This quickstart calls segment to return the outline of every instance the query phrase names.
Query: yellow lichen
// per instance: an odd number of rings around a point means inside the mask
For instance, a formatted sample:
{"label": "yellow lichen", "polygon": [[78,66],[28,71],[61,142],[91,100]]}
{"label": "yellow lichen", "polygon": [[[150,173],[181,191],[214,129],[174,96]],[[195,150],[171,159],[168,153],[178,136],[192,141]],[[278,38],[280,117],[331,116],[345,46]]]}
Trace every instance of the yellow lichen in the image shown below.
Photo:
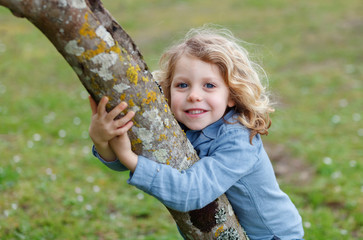
{"label": "yellow lichen", "polygon": [[160,134],[158,141],[160,141],[167,140],[167,136],[164,134]]}
{"label": "yellow lichen", "polygon": [[148,82],[149,81],[148,77],[142,77],[142,79],[144,82]]}
{"label": "yellow lichen", "polygon": [[130,65],[126,72],[127,77],[131,83],[132,83],[136,86],[138,82],[138,71],[140,71],[140,67],[138,65],[134,66],[133,67],[130,63]]}
{"label": "yellow lichen", "polygon": [[89,13],[87,12],[84,17],[85,21],[81,28],[79,33],[81,33],[79,34],[86,37],[87,36],[91,39],[95,38],[96,36],[96,34],[94,30],[90,25],[88,21],[88,15]]}
{"label": "yellow lichen", "polygon": [[222,233],[224,229],[223,225],[217,229],[215,233],[215,237],[217,237]]}
{"label": "yellow lichen", "polygon": [[147,96],[145,100],[144,98],[142,102],[145,104],[150,104],[148,103],[153,102],[157,99],[156,94],[154,91],[147,91]]}
{"label": "yellow lichen", "polygon": [[[96,56],[101,53],[110,53],[111,51],[117,53],[120,57],[119,56],[120,61],[123,61],[123,57],[121,55],[121,51],[120,47],[116,41],[112,47],[108,48],[107,44],[103,39],[99,38],[99,43],[97,44],[97,48],[92,49],[88,49],[80,56],[83,58],[87,60],[89,60],[95,56]],[[90,25],[88,21],[88,13],[86,13],[84,17],[85,21],[79,31],[80,35],[87,38],[92,39],[98,37],[94,28],[90,26]]]}
{"label": "yellow lichen", "polygon": [[142,143],[142,140],[138,138],[133,140],[132,140],[131,144],[133,145]]}
{"label": "yellow lichen", "polygon": [[130,99],[128,103],[128,106],[131,107],[135,106],[135,102],[134,104],[133,99]]}
{"label": "yellow lichen", "polygon": [[126,94],[124,92],[122,95],[121,93],[120,100],[123,101],[124,101],[126,97]]}

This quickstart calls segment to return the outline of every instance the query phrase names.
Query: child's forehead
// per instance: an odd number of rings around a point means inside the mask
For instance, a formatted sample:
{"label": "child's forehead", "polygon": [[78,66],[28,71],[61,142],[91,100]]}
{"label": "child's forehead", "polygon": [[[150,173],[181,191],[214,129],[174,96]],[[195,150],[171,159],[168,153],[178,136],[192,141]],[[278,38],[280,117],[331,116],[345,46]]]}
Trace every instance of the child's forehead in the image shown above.
{"label": "child's forehead", "polygon": [[212,62],[206,60],[201,57],[197,56],[193,54],[188,53],[184,53],[179,56],[179,57],[175,62],[175,66],[185,64],[190,64],[192,62],[199,62],[214,65],[218,65]]}
{"label": "child's forehead", "polygon": [[190,56],[186,55],[186,56],[181,57],[175,65],[171,80],[176,79],[180,80],[183,79],[209,79],[207,80],[216,79],[221,79],[222,75],[220,70],[217,64],[206,61],[194,56]]}

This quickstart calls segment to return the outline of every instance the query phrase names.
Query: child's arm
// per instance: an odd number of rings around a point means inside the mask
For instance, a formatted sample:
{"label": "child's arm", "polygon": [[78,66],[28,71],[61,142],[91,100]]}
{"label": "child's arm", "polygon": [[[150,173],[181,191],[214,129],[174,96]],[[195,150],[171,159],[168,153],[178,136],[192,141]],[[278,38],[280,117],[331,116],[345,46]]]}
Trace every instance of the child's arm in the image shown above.
{"label": "child's arm", "polygon": [[129,127],[124,126],[125,132],[109,141],[111,148],[116,155],[120,162],[132,172],[134,172],[136,168],[138,161],[138,155],[137,155],[132,151],[131,146],[131,145],[127,132],[131,127],[132,125]]}
{"label": "child's arm", "polygon": [[106,161],[112,161],[116,160],[116,156],[112,149],[110,148],[109,141],[117,136],[125,134],[132,126],[132,122],[130,121],[134,115],[134,112],[128,112],[122,119],[114,120],[116,116],[126,109],[127,105],[124,101],[121,103],[108,113],[107,113],[106,109],[106,105],[108,101],[108,97],[103,97],[97,106],[96,102],[89,96],[89,99],[92,111],[92,118],[89,130],[89,134],[94,144],[96,149],[100,156]]}

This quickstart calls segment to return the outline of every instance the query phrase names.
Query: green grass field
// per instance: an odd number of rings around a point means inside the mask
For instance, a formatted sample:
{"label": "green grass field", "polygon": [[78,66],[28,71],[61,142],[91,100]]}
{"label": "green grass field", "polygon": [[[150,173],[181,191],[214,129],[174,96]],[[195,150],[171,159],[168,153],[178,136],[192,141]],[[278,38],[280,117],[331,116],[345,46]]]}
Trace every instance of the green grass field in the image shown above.
{"label": "green grass field", "polygon": [[[289,1],[285,0],[259,1],[179,0],[175,1],[157,0],[149,1],[133,0],[117,1],[105,0],[104,5],[137,43],[151,69],[156,69],[158,59],[163,49],[182,37],[188,29],[208,23],[219,24],[233,31],[236,36],[251,44],[246,46],[266,71],[269,77],[269,87],[277,104],[270,133],[264,140],[275,164],[284,170],[278,176],[281,188],[289,194],[301,213],[306,234],[304,239],[363,239],[363,101],[362,97],[363,75],[363,6],[360,0]],[[0,6],[0,239],[181,239],[172,219],[164,206],[157,200],[126,184],[128,173],[117,173],[106,168],[92,156],[88,128],[91,114],[86,92],[74,72],[46,38],[26,20],[14,17],[7,9]]]}

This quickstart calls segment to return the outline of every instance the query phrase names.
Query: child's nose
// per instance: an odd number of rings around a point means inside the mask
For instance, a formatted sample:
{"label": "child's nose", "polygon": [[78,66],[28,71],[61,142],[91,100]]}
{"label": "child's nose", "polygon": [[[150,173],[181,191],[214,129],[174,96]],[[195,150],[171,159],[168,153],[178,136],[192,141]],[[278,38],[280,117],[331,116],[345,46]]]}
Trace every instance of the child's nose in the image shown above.
{"label": "child's nose", "polygon": [[188,96],[188,99],[187,100],[192,102],[201,101],[202,99],[202,94],[196,89],[192,89]]}

